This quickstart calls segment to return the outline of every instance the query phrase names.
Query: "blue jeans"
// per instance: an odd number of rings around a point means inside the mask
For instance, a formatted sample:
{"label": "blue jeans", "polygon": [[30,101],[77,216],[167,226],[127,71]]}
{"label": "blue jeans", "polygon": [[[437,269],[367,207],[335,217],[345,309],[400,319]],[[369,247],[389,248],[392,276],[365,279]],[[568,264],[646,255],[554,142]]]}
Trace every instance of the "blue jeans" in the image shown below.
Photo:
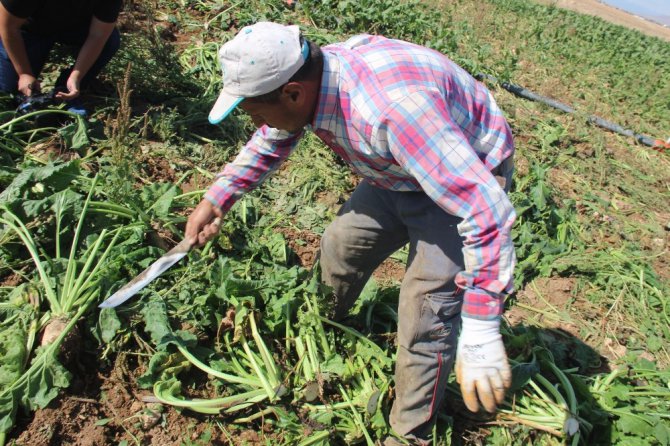
{"label": "blue jeans", "polygon": [[[23,38],[27,53],[34,74],[37,78],[42,70],[54,45],[60,43],[72,49],[72,55],[76,58],[88,35],[89,23],[80,28],[47,36],[39,35],[22,31]],[[120,32],[115,28],[103,48],[99,56],[82,80],[80,87],[84,88],[94,79],[113,57],[120,47]],[[0,91],[6,93],[13,93],[17,91],[18,76],[2,42],[0,40]],[[64,87],[66,83],[73,66],[62,71],[55,85]]]}

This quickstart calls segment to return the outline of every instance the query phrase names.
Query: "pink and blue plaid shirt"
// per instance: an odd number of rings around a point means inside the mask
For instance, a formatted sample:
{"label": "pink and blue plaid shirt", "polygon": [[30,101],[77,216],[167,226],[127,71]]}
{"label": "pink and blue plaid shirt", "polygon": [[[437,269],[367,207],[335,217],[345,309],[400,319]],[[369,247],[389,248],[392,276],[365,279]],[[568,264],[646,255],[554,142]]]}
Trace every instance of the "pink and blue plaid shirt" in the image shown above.
{"label": "pink and blue plaid shirt", "polygon": [[[511,130],[488,90],[442,54],[417,45],[376,36],[360,35],[341,43],[323,47],[324,67],[320,94],[313,122],[307,127],[348,163],[355,172],[377,187],[395,191],[423,191],[447,212],[463,218],[457,229],[464,240],[465,269],[456,276],[456,283],[464,292],[463,316],[481,319],[495,319],[502,313],[504,296],[512,291],[515,259],[511,233],[515,212],[507,196],[490,171],[515,152]],[[225,212],[246,192],[258,185],[291,154],[303,132],[292,134],[265,126],[258,129],[233,162],[227,165],[204,196]]]}

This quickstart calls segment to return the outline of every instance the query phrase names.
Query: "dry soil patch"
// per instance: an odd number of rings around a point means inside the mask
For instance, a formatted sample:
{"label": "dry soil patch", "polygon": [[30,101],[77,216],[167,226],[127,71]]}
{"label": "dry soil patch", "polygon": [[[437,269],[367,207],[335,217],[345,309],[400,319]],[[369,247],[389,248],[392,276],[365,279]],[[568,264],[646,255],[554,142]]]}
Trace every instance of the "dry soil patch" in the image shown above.
{"label": "dry soil patch", "polygon": [[595,0],[535,0],[539,3],[547,5],[552,5],[581,13],[599,17],[615,24],[638,30],[645,34],[670,41],[670,28],[664,26]]}

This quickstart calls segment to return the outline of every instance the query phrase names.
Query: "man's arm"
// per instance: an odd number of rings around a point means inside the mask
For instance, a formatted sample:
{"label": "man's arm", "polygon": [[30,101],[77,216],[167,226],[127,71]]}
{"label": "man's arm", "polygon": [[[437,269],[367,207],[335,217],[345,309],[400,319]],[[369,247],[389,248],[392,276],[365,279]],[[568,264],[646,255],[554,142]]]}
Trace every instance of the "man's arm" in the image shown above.
{"label": "man's arm", "polygon": [[10,13],[0,1],[0,38],[11,61],[18,76],[18,83],[17,87],[18,91],[28,96],[34,93],[39,93],[40,89],[39,81],[34,75],[29,60],[26,48],[21,33],[21,27],[28,19],[18,17]]}
{"label": "man's arm", "polygon": [[80,87],[81,81],[100,55],[115,26],[115,22],[104,22],[94,16],[92,16],[88,35],[84,43],[79,52],[72,71],[66,83],[67,92],[56,92],[56,98],[64,100],[68,100],[73,99],[80,94]]}
{"label": "man's arm", "polygon": [[303,133],[291,134],[264,126],[257,130],[232,163],[227,164],[222,172],[218,174],[215,181],[208,190],[203,199],[189,217],[186,227],[185,236],[199,247],[217,235],[220,229],[220,224],[211,223],[215,217],[222,217],[243,194],[253,189],[263,182],[271,173],[275,171],[294,149]]}

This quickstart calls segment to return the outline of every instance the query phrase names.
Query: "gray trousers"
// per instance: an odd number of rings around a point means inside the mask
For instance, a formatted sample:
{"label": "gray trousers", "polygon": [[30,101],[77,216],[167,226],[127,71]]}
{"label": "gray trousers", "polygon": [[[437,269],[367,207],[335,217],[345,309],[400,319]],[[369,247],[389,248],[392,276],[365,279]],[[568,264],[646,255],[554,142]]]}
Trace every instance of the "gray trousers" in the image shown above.
{"label": "gray trousers", "polygon": [[[423,439],[429,436],[445,392],[447,383],[454,361],[461,316],[462,294],[456,291],[455,277],[464,267],[462,251],[463,239],[458,233],[457,225],[462,219],[447,213],[423,192],[398,192],[383,190],[362,181],[322,236],[320,258],[323,282],[332,287],[336,301],[336,318],[346,315],[375,269],[391,254],[409,242],[409,255],[399,297],[397,342],[398,346],[395,374],[395,397],[390,416],[390,423],[395,432],[409,439]],[[514,165],[510,159],[498,168],[500,183],[508,190]]]}

